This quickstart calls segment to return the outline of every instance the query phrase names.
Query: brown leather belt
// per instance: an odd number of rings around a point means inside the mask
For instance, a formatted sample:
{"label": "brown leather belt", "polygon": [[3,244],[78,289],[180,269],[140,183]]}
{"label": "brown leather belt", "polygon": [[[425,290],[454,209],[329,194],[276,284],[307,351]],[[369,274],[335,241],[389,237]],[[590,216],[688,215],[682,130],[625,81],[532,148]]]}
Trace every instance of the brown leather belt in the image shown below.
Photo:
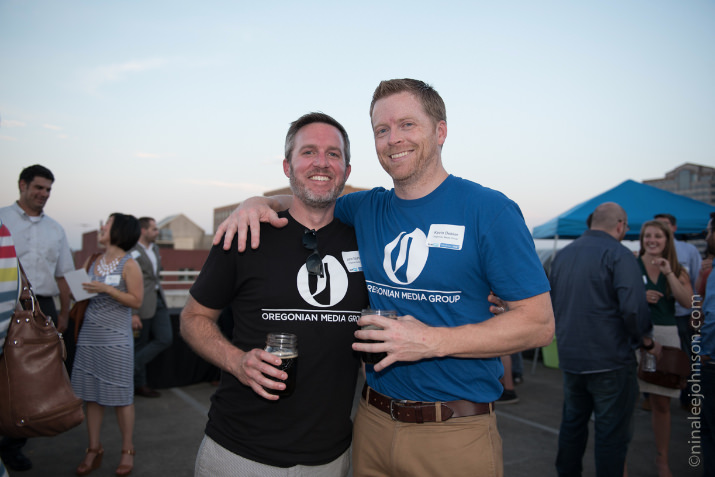
{"label": "brown leather belt", "polygon": [[395,400],[381,394],[365,385],[362,391],[362,396],[368,404],[389,415],[392,420],[408,423],[442,422],[451,418],[455,418],[487,414],[494,410],[494,403],[476,403],[464,400],[444,402],[427,402]]}

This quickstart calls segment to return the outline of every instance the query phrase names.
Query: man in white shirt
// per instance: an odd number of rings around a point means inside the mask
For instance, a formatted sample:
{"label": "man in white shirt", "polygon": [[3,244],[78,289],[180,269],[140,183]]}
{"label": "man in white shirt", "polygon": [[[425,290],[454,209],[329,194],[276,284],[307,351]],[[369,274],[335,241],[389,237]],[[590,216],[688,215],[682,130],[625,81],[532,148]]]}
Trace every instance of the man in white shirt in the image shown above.
{"label": "man in white shirt", "polygon": [[[18,258],[35,292],[42,311],[54,321],[58,331],[64,332],[68,329],[70,297],[69,287],[64,278],[64,274],[74,269],[74,263],[65,232],[61,225],[43,212],[44,206],[49,198],[54,178],[50,170],[40,165],[26,167],[21,173],[18,181],[20,197],[14,204],[0,209],[0,220],[10,231],[13,237]],[[3,438],[0,444],[0,457],[9,469],[17,471],[29,470],[32,466],[31,462],[21,451],[28,439],[17,439]],[[71,373],[74,344],[71,333],[66,333],[67,358],[65,364]],[[55,308],[54,297],[59,295],[60,309],[59,314]]]}

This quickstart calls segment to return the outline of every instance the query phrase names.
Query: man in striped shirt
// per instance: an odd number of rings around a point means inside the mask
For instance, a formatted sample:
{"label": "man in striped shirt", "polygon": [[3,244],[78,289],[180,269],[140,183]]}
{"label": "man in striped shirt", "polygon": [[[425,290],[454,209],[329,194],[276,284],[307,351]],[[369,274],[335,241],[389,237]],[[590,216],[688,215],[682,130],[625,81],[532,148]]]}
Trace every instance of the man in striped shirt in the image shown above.
{"label": "man in striped shirt", "polygon": [[[18,269],[18,263],[14,245],[9,231],[0,219],[0,354],[2,354],[5,340],[10,322],[20,293],[20,283]],[[4,466],[0,460],[0,477],[7,476]]]}
{"label": "man in striped shirt", "polygon": [[8,329],[10,320],[14,312],[16,303],[19,297],[20,287],[17,258],[14,245],[9,231],[0,219],[0,354],[2,354],[4,342]]}

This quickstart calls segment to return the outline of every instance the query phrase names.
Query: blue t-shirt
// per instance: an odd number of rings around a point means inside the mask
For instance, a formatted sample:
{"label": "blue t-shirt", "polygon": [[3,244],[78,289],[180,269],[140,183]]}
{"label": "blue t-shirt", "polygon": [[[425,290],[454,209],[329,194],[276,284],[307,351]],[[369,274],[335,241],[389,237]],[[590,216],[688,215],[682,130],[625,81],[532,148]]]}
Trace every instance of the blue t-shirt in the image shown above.
{"label": "blue t-shirt", "polygon": [[[526,299],[549,291],[549,284],[518,206],[502,194],[469,181],[450,175],[438,188],[425,197],[415,200],[400,200],[393,191],[380,188],[348,194],[338,199],[334,216],[355,227],[362,263],[372,308],[397,309],[399,315],[411,315],[427,325],[453,327],[492,319],[487,298],[491,291],[507,301]],[[499,379],[504,372],[499,358],[471,359],[445,357],[393,364],[378,374],[367,365],[367,381],[372,388],[392,398],[425,401],[446,401],[464,399],[476,402],[492,402],[500,397],[502,389]]]}

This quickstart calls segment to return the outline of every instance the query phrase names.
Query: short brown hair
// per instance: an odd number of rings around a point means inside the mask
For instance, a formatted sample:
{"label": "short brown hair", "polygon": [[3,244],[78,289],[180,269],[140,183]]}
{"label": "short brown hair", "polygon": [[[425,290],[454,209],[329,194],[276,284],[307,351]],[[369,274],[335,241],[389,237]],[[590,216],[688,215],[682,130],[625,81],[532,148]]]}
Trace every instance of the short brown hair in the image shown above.
{"label": "short brown hair", "polygon": [[151,217],[146,216],[138,219],[139,223],[141,229],[145,229],[149,228],[151,222],[154,221],[155,223],[155,219]]}
{"label": "short brown hair", "polygon": [[293,150],[295,143],[295,137],[300,129],[312,123],[324,123],[334,127],[341,133],[344,143],[344,158],[346,167],[350,165],[350,141],[346,130],[339,122],[330,116],[321,112],[312,112],[304,115],[292,122],[287,133],[285,143],[285,159],[290,163]]}
{"label": "short brown hair", "polygon": [[420,102],[427,115],[433,119],[435,124],[441,121],[447,121],[446,114],[446,108],[443,100],[434,88],[422,81],[413,79],[407,78],[403,79],[382,80],[374,92],[370,108],[370,117],[372,118],[373,111],[375,103],[381,99],[398,93],[405,92],[413,94]]}

